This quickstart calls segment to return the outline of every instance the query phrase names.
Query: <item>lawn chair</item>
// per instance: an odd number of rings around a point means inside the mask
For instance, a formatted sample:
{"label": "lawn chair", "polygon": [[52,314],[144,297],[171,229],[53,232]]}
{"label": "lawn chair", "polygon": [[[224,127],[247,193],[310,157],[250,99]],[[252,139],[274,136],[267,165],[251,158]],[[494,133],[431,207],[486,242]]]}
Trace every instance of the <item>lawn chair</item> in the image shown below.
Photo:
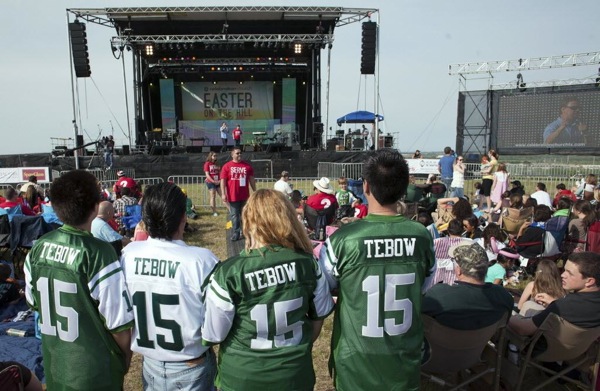
{"label": "lawn chair", "polygon": [[[522,356],[516,390],[518,391],[522,388],[526,372],[528,367],[534,367],[552,376],[544,379],[541,384],[537,384],[532,390],[540,390],[559,379],[565,380],[585,389],[593,389],[596,379],[600,357],[600,348],[598,340],[600,336],[600,327],[587,329],[576,326],[566,321],[552,312],[540,326],[537,331],[527,343],[521,352]],[[589,365],[594,365],[594,377],[589,385],[566,376],[573,369],[585,367]],[[558,372],[546,367],[542,363],[560,361],[568,363]],[[546,342],[547,348],[539,354],[535,344],[543,337]]]}
{"label": "lawn chair", "polygon": [[501,217],[500,226],[508,233],[513,235],[517,235],[521,226],[533,216],[533,206],[528,208],[519,209],[513,208],[506,208]]}
{"label": "lawn chair", "polygon": [[[451,390],[458,390],[488,374],[494,373],[494,391],[499,389],[501,358],[506,326],[509,315],[508,311],[498,322],[484,328],[476,330],[457,330],[441,325],[434,319],[428,316],[423,315],[424,331],[425,336],[430,348],[430,358],[421,366],[421,375],[443,386],[452,387]],[[457,385],[447,382],[433,374],[454,374],[463,373],[477,365],[482,363],[481,357],[490,340],[498,331],[499,339],[496,344],[497,349],[495,363],[478,373],[471,372],[469,377]]]}
{"label": "lawn chair", "polygon": [[314,233],[314,240],[324,241],[326,238],[326,226],[331,224],[334,220],[336,208],[332,206],[318,211],[311,207],[305,204],[304,207],[304,215],[306,222],[308,226]]}
{"label": "lawn chair", "polygon": [[137,204],[133,205],[129,205],[125,206],[125,216],[121,217],[121,221],[123,228],[129,236],[133,236],[133,233],[137,225],[142,219],[142,210],[141,205]]}

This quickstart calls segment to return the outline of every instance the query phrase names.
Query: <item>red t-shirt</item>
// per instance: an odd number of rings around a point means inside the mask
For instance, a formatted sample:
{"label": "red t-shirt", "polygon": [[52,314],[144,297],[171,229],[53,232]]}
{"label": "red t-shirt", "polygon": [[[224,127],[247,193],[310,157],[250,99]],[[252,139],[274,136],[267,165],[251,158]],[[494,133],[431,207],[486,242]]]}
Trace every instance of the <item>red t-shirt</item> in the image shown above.
{"label": "red t-shirt", "polygon": [[311,195],[306,201],[306,204],[316,210],[322,210],[327,208],[333,204],[337,209],[338,204],[334,194],[321,193],[323,192]]}
{"label": "red t-shirt", "polygon": [[235,140],[239,140],[241,137],[242,132],[241,129],[237,128],[236,127],[233,131],[233,139]]}
{"label": "red t-shirt", "polygon": [[367,205],[361,204],[357,204],[354,206],[355,210],[355,217],[362,219],[362,218],[366,217],[368,213],[368,209]]}
{"label": "red t-shirt", "polygon": [[249,179],[255,176],[251,165],[243,161],[237,163],[233,161],[228,161],[222,168],[220,174],[221,179],[225,180],[225,189],[222,189],[227,192],[227,201],[231,202],[246,201],[249,197]]}
{"label": "red t-shirt", "polygon": [[[205,173],[208,172],[210,176],[217,185],[219,184],[219,167],[217,164],[208,161],[204,163],[203,169]],[[208,182],[206,179],[204,181]]]}

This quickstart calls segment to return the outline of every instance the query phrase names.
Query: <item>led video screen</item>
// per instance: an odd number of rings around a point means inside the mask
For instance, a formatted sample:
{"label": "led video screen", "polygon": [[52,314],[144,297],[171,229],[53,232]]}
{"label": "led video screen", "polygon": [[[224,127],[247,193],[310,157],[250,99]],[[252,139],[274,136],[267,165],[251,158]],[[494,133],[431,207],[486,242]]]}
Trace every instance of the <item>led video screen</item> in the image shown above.
{"label": "led video screen", "polygon": [[513,94],[508,91],[502,91],[497,95],[497,125],[496,142],[497,148],[506,152],[523,150],[550,149],[576,150],[582,148],[600,148],[600,89],[588,91],[578,90],[529,94]]}

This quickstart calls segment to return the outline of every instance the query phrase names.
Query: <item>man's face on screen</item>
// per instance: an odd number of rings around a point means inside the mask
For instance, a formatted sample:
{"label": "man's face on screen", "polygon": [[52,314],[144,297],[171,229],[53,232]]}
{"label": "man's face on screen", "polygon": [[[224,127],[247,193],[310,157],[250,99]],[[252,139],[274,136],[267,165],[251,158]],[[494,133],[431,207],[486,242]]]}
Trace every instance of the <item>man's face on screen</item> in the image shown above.
{"label": "man's face on screen", "polygon": [[580,105],[578,101],[574,100],[575,101],[569,101],[566,106],[565,105],[562,109],[562,114],[563,118],[569,122],[573,122],[577,119],[580,109]]}

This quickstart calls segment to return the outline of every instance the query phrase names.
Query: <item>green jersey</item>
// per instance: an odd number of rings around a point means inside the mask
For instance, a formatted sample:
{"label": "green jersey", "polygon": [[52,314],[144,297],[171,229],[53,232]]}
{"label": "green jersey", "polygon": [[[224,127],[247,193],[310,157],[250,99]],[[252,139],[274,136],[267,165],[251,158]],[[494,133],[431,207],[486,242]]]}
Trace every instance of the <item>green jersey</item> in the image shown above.
{"label": "green jersey", "polygon": [[421,350],[423,331],[421,320],[421,288],[427,275],[431,273],[435,265],[432,239],[425,227],[402,216],[386,216],[369,214],[366,218],[343,226],[326,240],[320,255],[320,261],[331,288],[339,289],[333,328],[330,364],[334,370],[334,382],[337,390],[417,390],[419,385]]}
{"label": "green jersey", "polygon": [[113,247],[109,244],[93,237],[90,233],[66,225],[45,235],[36,242],[25,261],[26,297],[28,304],[40,314],[39,326],[42,336],[42,349],[47,387],[50,390],[121,390],[127,369],[124,355],[111,334],[133,327],[133,316],[122,270]]}
{"label": "green jersey", "polygon": [[338,205],[342,206],[343,205],[350,205],[355,199],[353,193],[347,190],[343,190],[339,189],[335,194],[336,200],[337,198]]}
{"label": "green jersey", "polygon": [[219,367],[216,385],[220,390],[313,390],[315,379],[311,356],[312,340],[312,320],[326,317],[333,309],[333,302],[325,279],[313,256],[281,247],[265,248],[239,254],[218,265],[211,277],[205,300],[206,316],[202,331],[203,344],[221,343],[219,351]]}

